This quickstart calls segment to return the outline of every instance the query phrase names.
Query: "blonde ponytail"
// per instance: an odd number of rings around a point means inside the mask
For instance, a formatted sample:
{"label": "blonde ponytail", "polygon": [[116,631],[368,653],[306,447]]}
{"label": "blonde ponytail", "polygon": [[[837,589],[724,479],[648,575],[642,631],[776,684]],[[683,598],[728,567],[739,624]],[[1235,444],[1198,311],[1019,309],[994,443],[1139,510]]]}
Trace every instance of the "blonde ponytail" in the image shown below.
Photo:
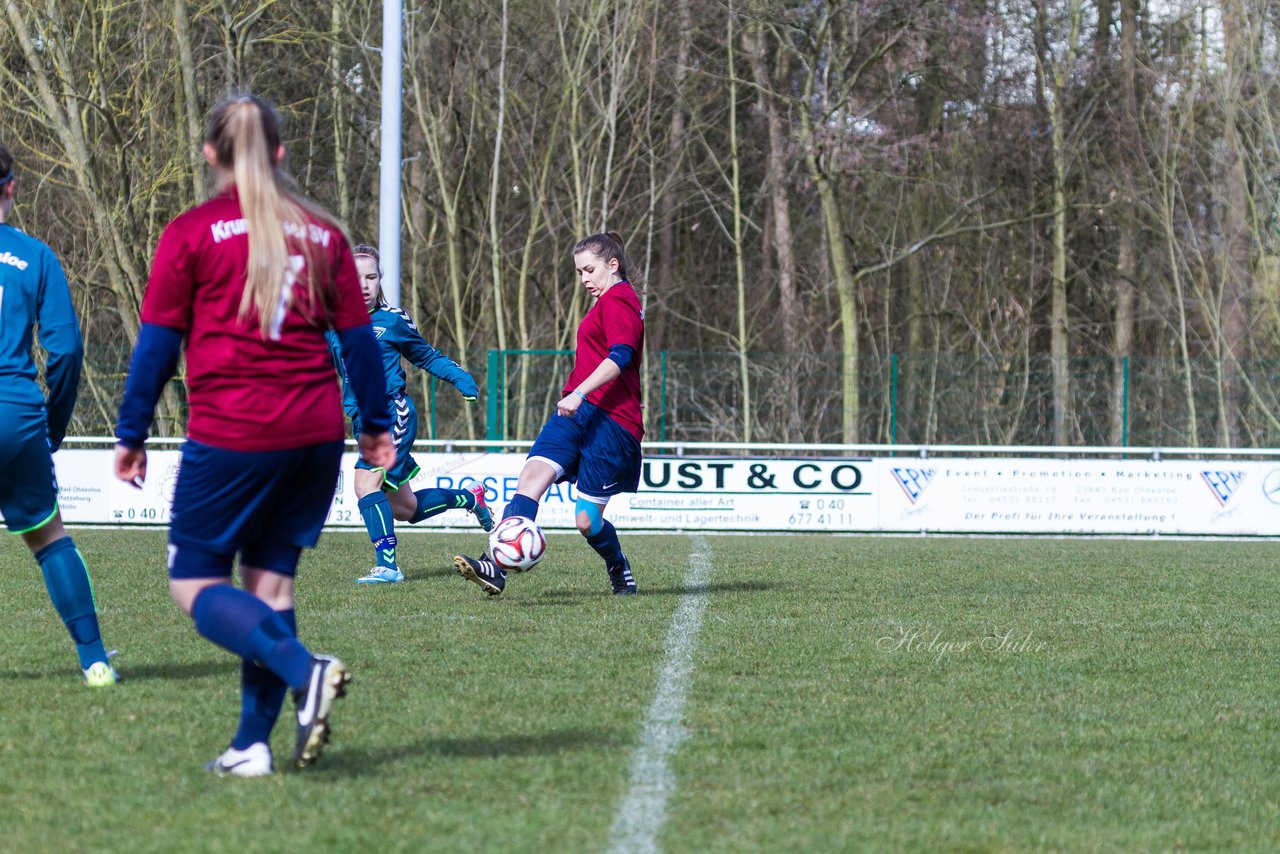
{"label": "blonde ponytail", "polygon": [[[333,304],[333,273],[308,235],[308,224],[316,219],[337,231],[342,231],[332,215],[294,190],[278,166],[277,155],[281,145],[280,118],[273,106],[254,95],[238,95],[224,101],[211,113],[207,141],[216,148],[218,164],[230,169],[247,229],[249,246],[246,283],[238,309],[241,321],[255,316],[262,337],[277,338],[287,310],[298,301],[293,289],[297,275],[304,270],[311,308],[331,317]],[[291,247],[300,251],[301,259],[290,256]]]}

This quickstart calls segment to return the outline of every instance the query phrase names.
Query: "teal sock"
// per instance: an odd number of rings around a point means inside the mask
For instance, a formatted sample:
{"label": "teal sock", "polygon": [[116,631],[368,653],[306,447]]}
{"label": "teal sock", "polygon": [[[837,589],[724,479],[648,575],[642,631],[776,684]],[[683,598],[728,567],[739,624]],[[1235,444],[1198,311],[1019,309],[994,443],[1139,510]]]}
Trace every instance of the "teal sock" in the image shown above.
{"label": "teal sock", "polygon": [[82,669],[87,669],[90,665],[107,660],[106,650],[101,639],[92,587],[86,566],[71,537],[66,536],[45,547],[34,555],[40,565],[51,601],[75,643]]}
{"label": "teal sock", "polygon": [[358,505],[375,553],[376,567],[397,569],[396,558],[396,550],[397,540],[394,533],[394,519],[390,503],[385,494],[380,490],[360,498]]}
{"label": "teal sock", "polygon": [[436,488],[428,488],[413,492],[418,504],[414,515],[409,521],[414,524],[451,509],[459,509],[470,510],[475,507],[475,496],[467,490],[455,490]]}

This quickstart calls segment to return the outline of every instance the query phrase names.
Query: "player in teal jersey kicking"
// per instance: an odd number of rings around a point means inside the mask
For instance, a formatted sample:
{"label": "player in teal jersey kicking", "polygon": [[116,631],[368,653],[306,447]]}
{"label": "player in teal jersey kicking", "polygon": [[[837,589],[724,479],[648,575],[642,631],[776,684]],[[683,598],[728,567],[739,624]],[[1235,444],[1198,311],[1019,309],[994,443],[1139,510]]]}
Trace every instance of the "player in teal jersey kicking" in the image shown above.
{"label": "player in teal jersey kicking", "polygon": [[[0,512],[10,532],[21,536],[42,569],[50,599],[75,643],[86,683],[94,688],[114,685],[119,677],[109,663],[100,633],[92,586],[84,560],[64,528],[57,501],[57,485],[51,456],[65,437],[75,403],[83,358],[83,345],[66,277],[51,248],[7,223],[15,198],[14,157],[0,144]],[[38,327],[40,344],[47,354],[44,375],[48,398],[41,392],[31,352],[34,327]]]}
{"label": "player in teal jersey kicking", "polygon": [[[408,485],[420,470],[410,451],[417,435],[417,412],[411,398],[406,394],[406,376],[400,358],[453,385],[469,403],[477,400],[478,387],[470,374],[426,342],[407,313],[382,299],[380,259],[376,248],[360,244],[353,249],[360,282],[375,333],[381,345],[397,455],[395,465],[388,469],[373,468],[361,458],[356,463],[354,486],[359,509],[374,548],[375,566],[356,583],[373,584],[400,582],[405,578],[397,563],[397,539],[394,532],[395,521],[416,523],[453,508],[471,511],[484,531],[492,530],[494,520],[485,500],[484,485],[477,483],[465,489],[430,488],[413,491]],[[348,387],[336,337],[329,335],[329,344],[344,382],[344,402],[356,435],[360,432],[358,412]]]}

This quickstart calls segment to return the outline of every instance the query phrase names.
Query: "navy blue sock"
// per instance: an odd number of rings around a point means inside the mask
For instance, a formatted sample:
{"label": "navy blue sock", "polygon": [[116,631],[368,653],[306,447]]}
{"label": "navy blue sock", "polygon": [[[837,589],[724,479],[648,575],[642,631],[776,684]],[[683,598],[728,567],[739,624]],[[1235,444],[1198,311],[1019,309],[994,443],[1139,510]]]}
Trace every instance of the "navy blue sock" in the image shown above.
{"label": "navy blue sock", "polygon": [[417,502],[415,514],[410,518],[409,523],[414,524],[451,509],[459,509],[470,510],[475,507],[475,499],[473,494],[466,490],[456,490],[436,488],[428,488],[413,492]]}
{"label": "navy blue sock", "polygon": [[504,506],[503,519],[513,516],[520,516],[536,521],[539,505],[537,501],[527,496],[518,493]]}
{"label": "navy blue sock", "polygon": [[[242,750],[257,742],[269,743],[269,737],[281,711],[288,687],[280,677],[253,661],[242,660],[241,671],[241,684],[242,706],[239,728],[231,743],[232,748]],[[292,634],[296,637],[296,613],[294,609],[276,612]]]}
{"label": "navy blue sock", "polygon": [[244,659],[257,662],[278,676],[290,687],[298,689],[306,685],[310,668],[311,654],[295,637],[284,618],[256,596],[228,584],[218,584],[207,587],[198,594],[193,604],[192,617],[198,634]]}
{"label": "navy blue sock", "polygon": [[95,662],[107,661],[107,654],[101,639],[92,587],[86,566],[71,537],[67,536],[47,545],[34,555],[40,565],[51,601],[75,643],[82,669],[86,669]]}
{"label": "navy blue sock", "polygon": [[396,552],[397,540],[394,533],[394,518],[388,497],[379,490],[360,499],[358,506],[374,549],[376,566],[397,569]]}
{"label": "navy blue sock", "polygon": [[622,552],[616,529],[608,520],[603,520],[601,529],[597,533],[586,538],[588,543],[604,560],[607,567],[614,567],[622,561]]}

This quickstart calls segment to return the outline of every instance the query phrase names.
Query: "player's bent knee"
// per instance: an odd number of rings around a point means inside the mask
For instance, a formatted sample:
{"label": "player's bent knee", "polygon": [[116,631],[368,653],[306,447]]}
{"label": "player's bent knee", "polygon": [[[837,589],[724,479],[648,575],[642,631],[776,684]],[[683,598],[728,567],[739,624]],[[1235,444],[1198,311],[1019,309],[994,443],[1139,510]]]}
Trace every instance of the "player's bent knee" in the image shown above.
{"label": "player's bent knee", "polygon": [[603,528],[603,506],[582,498],[577,498],[575,519],[579,532],[585,537],[591,537],[598,533]]}
{"label": "player's bent knee", "polygon": [[403,488],[395,492],[388,493],[388,498],[391,505],[393,518],[398,522],[407,522],[413,519],[417,511],[417,501],[412,491]]}
{"label": "player's bent knee", "polygon": [[30,550],[34,554],[38,552],[57,541],[67,536],[59,510],[55,510],[53,514],[42,524],[35,528],[21,533],[21,537]]}
{"label": "player's bent knee", "polygon": [[198,547],[178,546],[170,544],[168,566],[170,593],[175,602],[184,613],[191,616],[194,600],[204,588],[216,584],[231,584],[231,572],[234,555],[210,551]]}
{"label": "player's bent knee", "polygon": [[245,589],[265,602],[275,611],[289,610],[294,607],[294,594],[295,584],[293,576],[270,569],[242,565],[241,572]]}
{"label": "player's bent knee", "polygon": [[231,578],[219,578],[184,579],[172,578],[169,583],[171,596],[182,612],[188,616],[192,616],[195,601],[204,589],[215,584],[230,583]]}

